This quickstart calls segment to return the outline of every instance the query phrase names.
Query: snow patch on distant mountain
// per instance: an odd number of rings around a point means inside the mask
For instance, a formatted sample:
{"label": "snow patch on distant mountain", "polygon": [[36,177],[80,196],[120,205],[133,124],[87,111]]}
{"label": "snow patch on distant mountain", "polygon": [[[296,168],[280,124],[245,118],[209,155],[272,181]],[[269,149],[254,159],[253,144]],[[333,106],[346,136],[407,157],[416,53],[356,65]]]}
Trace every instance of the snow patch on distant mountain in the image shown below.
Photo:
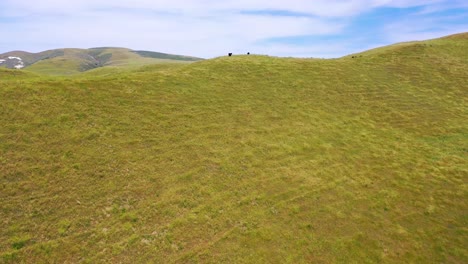
{"label": "snow patch on distant mountain", "polygon": [[22,59],[23,58],[13,56],[9,56],[9,57],[2,59],[0,59],[0,64],[6,64],[7,66],[8,67],[17,69],[21,69],[25,67],[24,63]]}
{"label": "snow patch on distant mountain", "polygon": [[20,57],[16,57],[10,56],[9,59],[12,60],[17,60],[17,64],[13,66],[14,68],[19,69],[24,68],[24,63]]}

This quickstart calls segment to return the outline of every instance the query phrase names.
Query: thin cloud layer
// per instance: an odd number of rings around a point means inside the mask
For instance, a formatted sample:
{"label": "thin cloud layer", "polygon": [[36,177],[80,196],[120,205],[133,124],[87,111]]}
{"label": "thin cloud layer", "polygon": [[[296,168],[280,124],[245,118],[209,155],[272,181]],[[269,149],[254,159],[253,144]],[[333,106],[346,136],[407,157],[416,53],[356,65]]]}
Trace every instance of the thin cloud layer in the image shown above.
{"label": "thin cloud layer", "polygon": [[68,1],[56,0],[37,0],[32,3],[28,0],[3,0],[4,10],[8,10],[25,14],[44,13],[71,14],[99,9],[107,9],[118,8],[131,10],[136,8],[140,9],[179,12],[183,14],[212,14],[216,11],[230,11],[235,12],[241,10],[280,10],[305,13],[312,15],[326,17],[339,17],[355,15],[370,9],[381,7],[392,7],[405,8],[417,6],[431,6],[439,4],[458,2],[464,1],[427,0],[320,0],[293,0],[289,1],[279,0],[226,0],[222,1],[212,0],[129,0],[72,0]]}
{"label": "thin cloud layer", "polygon": [[116,46],[198,56],[207,58],[223,55],[228,52],[242,53],[247,52],[284,56],[313,57],[337,57],[378,45],[401,41],[417,39],[423,36],[437,37],[442,34],[459,32],[468,27],[468,18],[459,14],[468,11],[468,5],[462,1],[434,0],[430,1],[408,0],[320,0],[314,1],[292,0],[259,0],[255,1],[239,0],[216,1],[212,0],[131,0],[37,0],[33,2],[26,0],[1,0],[0,8],[0,52],[18,49],[32,51],[65,47],[85,48],[99,46]]}

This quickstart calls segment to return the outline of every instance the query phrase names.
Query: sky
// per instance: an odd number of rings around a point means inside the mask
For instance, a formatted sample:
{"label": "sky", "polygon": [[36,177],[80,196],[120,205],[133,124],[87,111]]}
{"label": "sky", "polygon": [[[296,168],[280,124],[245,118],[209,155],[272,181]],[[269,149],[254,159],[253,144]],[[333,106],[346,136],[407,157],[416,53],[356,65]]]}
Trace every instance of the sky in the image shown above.
{"label": "sky", "polygon": [[226,55],[229,51],[235,54],[247,53],[291,57],[334,58],[365,50],[398,42],[430,39],[468,31],[468,0],[277,0],[6,0],[0,0],[0,53],[15,50],[35,52],[59,48],[124,47],[136,50],[145,50],[209,58]]}

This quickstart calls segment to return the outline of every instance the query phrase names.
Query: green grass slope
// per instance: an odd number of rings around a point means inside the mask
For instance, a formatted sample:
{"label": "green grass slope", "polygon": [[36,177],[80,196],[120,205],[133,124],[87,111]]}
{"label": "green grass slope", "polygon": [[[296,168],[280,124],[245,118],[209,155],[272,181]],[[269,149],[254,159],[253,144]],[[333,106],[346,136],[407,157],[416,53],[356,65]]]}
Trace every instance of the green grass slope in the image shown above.
{"label": "green grass slope", "polygon": [[166,69],[153,66],[117,74],[70,78],[0,79],[0,222],[0,260],[6,263],[84,262],[89,263],[466,263],[468,259],[467,211],[468,143],[468,66],[466,58],[468,42],[448,38],[408,45],[405,49],[332,60],[285,59],[262,56],[244,56],[224,57]]}
{"label": "green grass slope", "polygon": [[101,78],[113,78],[117,75],[127,75],[128,73],[147,72],[162,72],[171,71],[177,68],[181,68],[187,64],[183,63],[171,61],[166,61],[162,62],[160,61],[157,63],[151,63],[146,65],[142,64],[137,64],[132,66],[128,65],[124,67],[114,66],[101,67],[84,72],[82,74],[73,76],[73,78],[78,79]]}
{"label": "green grass slope", "polygon": [[0,81],[13,80],[18,81],[23,79],[27,79],[35,77],[39,77],[40,76],[31,73],[19,70],[15,70],[3,68],[0,67]]}
{"label": "green grass slope", "polygon": [[[108,58],[102,66],[122,66],[126,68],[134,66],[142,66],[152,64],[158,64],[171,62],[174,63],[185,63],[193,61],[188,59],[182,61],[178,58],[183,56],[180,56],[167,54],[163,54],[167,57],[152,57],[146,57],[141,55],[136,52],[129,49],[119,48],[95,48],[90,50],[96,54],[103,57],[108,56]],[[146,52],[149,53],[154,53],[152,52]]]}
{"label": "green grass slope", "polygon": [[63,49],[63,55],[43,60],[40,60],[30,66],[25,68],[28,71],[40,74],[47,75],[71,75],[79,73],[85,70],[84,65],[90,64],[94,62],[92,58],[83,54],[82,50],[76,49]]}

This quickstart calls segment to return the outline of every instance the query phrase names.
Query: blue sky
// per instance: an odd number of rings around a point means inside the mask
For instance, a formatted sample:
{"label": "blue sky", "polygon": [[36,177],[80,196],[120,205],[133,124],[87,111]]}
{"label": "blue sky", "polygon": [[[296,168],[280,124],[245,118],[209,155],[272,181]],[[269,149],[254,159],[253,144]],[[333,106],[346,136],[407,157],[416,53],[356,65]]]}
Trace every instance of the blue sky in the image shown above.
{"label": "blue sky", "polygon": [[223,0],[57,0],[0,0],[0,53],[15,50],[23,50],[33,52],[65,47],[84,48],[107,46],[127,47],[138,50],[147,50],[196,56],[208,58],[224,55],[228,52],[266,54],[276,56],[332,58],[397,42],[428,39],[468,31],[468,0],[308,0]]}

